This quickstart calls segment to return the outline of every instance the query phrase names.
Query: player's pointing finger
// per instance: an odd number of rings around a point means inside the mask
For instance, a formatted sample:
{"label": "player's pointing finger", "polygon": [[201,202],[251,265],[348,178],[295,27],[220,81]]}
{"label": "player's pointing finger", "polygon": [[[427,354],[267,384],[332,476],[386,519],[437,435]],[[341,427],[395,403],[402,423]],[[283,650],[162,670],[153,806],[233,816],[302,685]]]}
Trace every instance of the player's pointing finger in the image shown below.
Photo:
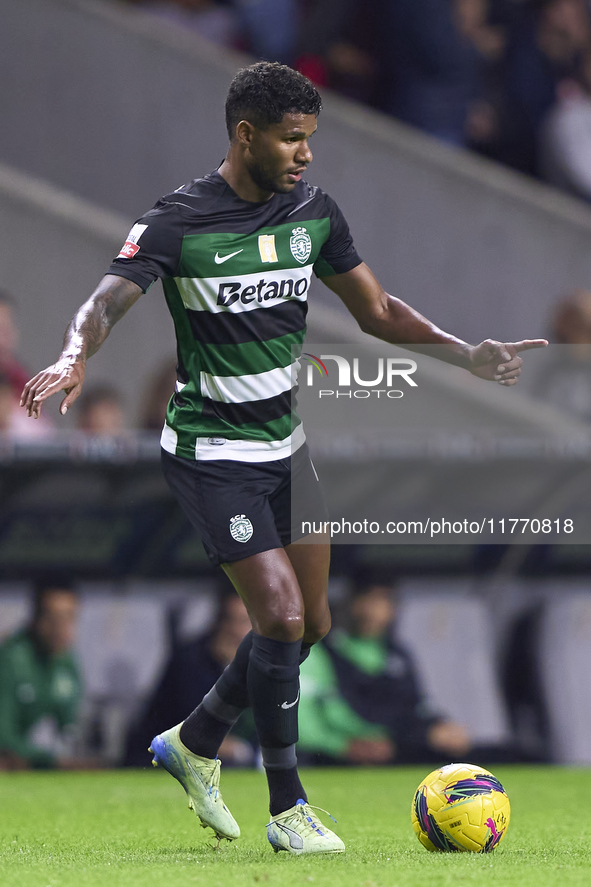
{"label": "player's pointing finger", "polygon": [[530,339],[528,340],[523,340],[519,342],[510,343],[516,352],[524,351],[547,346],[550,343],[545,339]]}

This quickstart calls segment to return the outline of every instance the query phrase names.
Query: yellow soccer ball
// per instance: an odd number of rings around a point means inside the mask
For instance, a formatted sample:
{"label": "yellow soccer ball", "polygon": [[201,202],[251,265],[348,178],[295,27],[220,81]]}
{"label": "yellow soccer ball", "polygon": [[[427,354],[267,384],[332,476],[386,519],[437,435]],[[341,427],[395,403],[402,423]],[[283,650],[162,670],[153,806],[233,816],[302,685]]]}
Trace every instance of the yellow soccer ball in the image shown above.
{"label": "yellow soccer ball", "polygon": [[414,830],[421,844],[430,851],[445,851],[449,852],[466,851],[484,853],[492,851],[505,836],[510,820],[510,806],[509,799],[503,787],[493,774],[483,768],[470,764],[458,763],[445,766],[430,773],[420,784],[412,802],[411,817]]}

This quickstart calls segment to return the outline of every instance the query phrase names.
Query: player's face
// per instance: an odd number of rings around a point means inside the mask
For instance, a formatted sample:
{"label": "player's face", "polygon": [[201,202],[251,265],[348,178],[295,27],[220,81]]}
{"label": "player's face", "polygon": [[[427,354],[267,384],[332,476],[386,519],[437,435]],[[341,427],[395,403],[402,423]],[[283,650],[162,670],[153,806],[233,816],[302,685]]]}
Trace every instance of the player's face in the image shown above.
{"label": "player's face", "polygon": [[35,624],[35,633],[49,651],[54,654],[64,653],[72,647],[75,637],[78,609],[77,597],[67,589],[53,589],[44,595],[41,611]]}
{"label": "player's face", "polygon": [[315,114],[285,114],[281,122],[263,130],[253,127],[246,161],[247,169],[254,183],[264,192],[290,193],[300,180],[313,156],[309,146],[309,140],[318,127]]}
{"label": "player's face", "polygon": [[390,590],[387,586],[376,585],[369,588],[352,602],[351,609],[356,634],[362,637],[375,638],[382,636],[394,618],[395,612]]}

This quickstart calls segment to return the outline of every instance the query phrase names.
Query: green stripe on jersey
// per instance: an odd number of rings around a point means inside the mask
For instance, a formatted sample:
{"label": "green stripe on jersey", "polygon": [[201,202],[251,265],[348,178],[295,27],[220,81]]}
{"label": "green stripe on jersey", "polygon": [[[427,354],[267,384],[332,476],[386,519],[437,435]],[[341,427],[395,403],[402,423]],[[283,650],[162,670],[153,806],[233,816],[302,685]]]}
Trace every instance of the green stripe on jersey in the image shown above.
{"label": "green stripe on jersey", "polygon": [[315,263],[320,251],[330,232],[330,218],[323,218],[262,228],[251,234],[238,234],[221,232],[184,235],[177,277],[189,277],[212,278],[257,273],[272,270],[282,270]]}
{"label": "green stripe on jersey", "polygon": [[319,256],[314,268],[316,274],[320,279],[334,275],[336,273],[332,267],[323,257]]}

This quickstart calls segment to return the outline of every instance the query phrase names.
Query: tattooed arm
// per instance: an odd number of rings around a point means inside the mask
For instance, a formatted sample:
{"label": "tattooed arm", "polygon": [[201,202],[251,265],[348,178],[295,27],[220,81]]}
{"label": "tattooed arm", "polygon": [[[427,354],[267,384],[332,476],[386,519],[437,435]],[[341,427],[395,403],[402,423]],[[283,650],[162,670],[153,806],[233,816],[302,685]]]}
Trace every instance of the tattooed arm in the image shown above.
{"label": "tattooed arm", "polygon": [[108,274],[102,280],[90,299],[82,305],[70,323],[65,333],[61,355],[55,363],[33,377],[24,387],[20,403],[27,411],[28,415],[38,419],[43,401],[63,389],[67,393],[59,409],[63,415],[80,394],[84,380],[86,360],[99,350],[112,328],[124,315],[142,294],[142,289],[135,283],[124,278]]}

